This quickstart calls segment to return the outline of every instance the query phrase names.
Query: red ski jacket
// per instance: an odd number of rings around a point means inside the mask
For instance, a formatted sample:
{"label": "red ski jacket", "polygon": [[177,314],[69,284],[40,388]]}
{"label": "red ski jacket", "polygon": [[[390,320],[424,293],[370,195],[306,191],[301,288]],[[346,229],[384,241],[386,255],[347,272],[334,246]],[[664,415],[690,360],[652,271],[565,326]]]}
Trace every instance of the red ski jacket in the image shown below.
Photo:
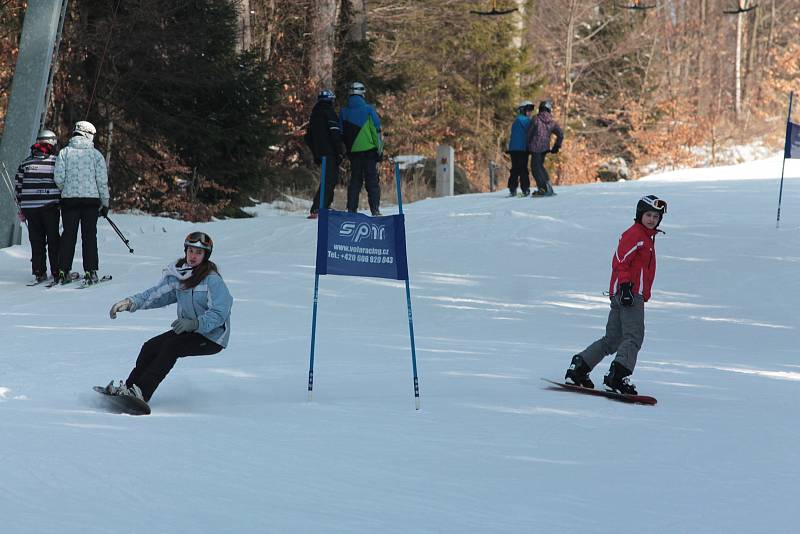
{"label": "red ski jacket", "polygon": [[641,294],[645,302],[649,300],[656,271],[655,236],[657,229],[649,230],[643,224],[636,222],[621,235],[617,249],[612,259],[612,271],[609,291],[612,296],[616,294],[620,285],[624,283],[632,283],[634,294]]}

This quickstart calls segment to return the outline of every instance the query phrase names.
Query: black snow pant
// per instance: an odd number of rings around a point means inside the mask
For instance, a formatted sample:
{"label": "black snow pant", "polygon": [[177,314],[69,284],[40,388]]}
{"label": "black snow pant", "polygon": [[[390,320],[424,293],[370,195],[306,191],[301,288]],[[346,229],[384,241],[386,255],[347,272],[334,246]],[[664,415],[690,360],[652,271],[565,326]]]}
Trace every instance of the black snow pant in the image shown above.
{"label": "black snow pant", "polygon": [[59,267],[59,229],[60,213],[57,204],[38,208],[28,208],[22,209],[28,224],[27,224],[32,256],[31,261],[33,274],[37,276],[48,274],[46,257],[49,262],[51,274],[57,278]]}
{"label": "black snow pant", "polygon": [[528,152],[522,151],[510,151],[511,167],[508,183],[508,188],[511,194],[515,194],[519,183],[522,193],[529,194],[530,190],[530,180],[528,170]]}
{"label": "black snow pant", "polygon": [[61,210],[63,229],[60,245],[59,260],[60,269],[66,273],[71,272],[75,251],[79,224],[81,232],[83,271],[96,271],[99,267],[97,240],[97,222],[99,214],[100,202],[99,198],[62,198],[61,205]]}
{"label": "black snow pant", "polygon": [[538,190],[542,193],[552,189],[548,172],[545,167],[545,158],[547,152],[536,153],[532,153],[531,164],[531,168]]}
{"label": "black snow pant", "polygon": [[378,159],[377,153],[373,151],[350,154],[351,168],[351,177],[348,191],[347,210],[355,213],[358,209],[360,192],[363,184],[367,191],[369,207],[373,215],[379,213],[380,201],[380,190],[377,167]]}
{"label": "black snow pant", "polygon": [[135,383],[141,390],[145,401],[149,401],[157,388],[174,366],[178,358],[189,356],[211,355],[220,352],[223,347],[195,332],[178,334],[170,330],[146,341],[141,348],[136,364],[126,381],[126,386],[130,388]]}
{"label": "black snow pant", "polygon": [[[339,179],[339,161],[337,155],[326,156],[325,175],[325,208],[329,210],[334,198],[334,191]],[[320,186],[316,191],[310,212],[317,213],[320,207]]]}

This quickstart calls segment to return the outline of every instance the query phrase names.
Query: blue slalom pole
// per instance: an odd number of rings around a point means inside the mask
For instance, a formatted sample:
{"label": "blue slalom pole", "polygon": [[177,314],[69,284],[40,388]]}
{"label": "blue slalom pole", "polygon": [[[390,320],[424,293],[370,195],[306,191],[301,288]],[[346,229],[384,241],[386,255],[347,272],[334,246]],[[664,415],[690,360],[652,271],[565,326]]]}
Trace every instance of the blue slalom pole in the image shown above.
{"label": "blue slalom pole", "polygon": [[[419,382],[417,368],[415,345],[410,289],[410,275],[405,278],[405,285],[407,304],[409,329],[411,348],[412,360],[413,380],[415,403],[416,410],[419,410],[421,406],[419,387]],[[399,163],[395,163],[396,184],[399,213],[403,214],[402,198],[400,174],[400,168]]]}
{"label": "blue slalom pole", "polygon": [[[777,214],[776,228],[779,228],[782,196],[782,192],[784,180],[784,176],[786,155],[786,148],[785,146],[784,152],[784,156],[782,162],[782,168],[780,185],[779,194],[779,200]],[[786,146],[788,146],[789,142],[789,124],[791,121],[791,117],[793,97],[793,92],[790,92],[789,101],[789,108],[787,122],[787,133]]]}
{"label": "blue slalom pole", "polygon": [[[319,274],[315,268],[315,278],[313,304],[312,321],[309,373],[308,380],[308,400],[311,401],[313,394],[313,377],[315,350],[315,340],[318,300],[319,282]],[[326,209],[325,204],[325,189],[326,157],[322,157],[322,168],[320,184],[320,202],[319,207],[320,211]],[[318,232],[320,231],[319,226],[321,219],[318,219]]]}

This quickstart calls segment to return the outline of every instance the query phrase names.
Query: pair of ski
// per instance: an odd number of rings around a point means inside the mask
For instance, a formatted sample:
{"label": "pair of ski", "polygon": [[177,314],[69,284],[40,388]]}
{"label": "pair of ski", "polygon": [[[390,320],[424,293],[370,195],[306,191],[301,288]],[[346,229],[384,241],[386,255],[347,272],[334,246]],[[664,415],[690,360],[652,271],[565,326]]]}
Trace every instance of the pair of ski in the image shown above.
{"label": "pair of ski", "polygon": [[[80,283],[72,287],[76,289],[83,289],[105,282],[112,280],[112,275],[105,275],[96,282],[90,282],[85,279],[82,279],[78,273],[70,273],[70,277],[71,281],[76,281],[80,280]],[[34,281],[25,285],[32,286],[37,286],[46,283],[45,287],[49,289],[61,285],[57,279],[49,279],[41,281]]]}
{"label": "pair of ski", "polygon": [[638,395],[624,394],[613,391],[585,388],[580,386],[551,380],[543,378],[541,379],[559,388],[553,387],[549,389],[560,389],[595,396],[600,396],[619,401],[633,404],[654,405],[658,402],[654,397],[643,395]]}

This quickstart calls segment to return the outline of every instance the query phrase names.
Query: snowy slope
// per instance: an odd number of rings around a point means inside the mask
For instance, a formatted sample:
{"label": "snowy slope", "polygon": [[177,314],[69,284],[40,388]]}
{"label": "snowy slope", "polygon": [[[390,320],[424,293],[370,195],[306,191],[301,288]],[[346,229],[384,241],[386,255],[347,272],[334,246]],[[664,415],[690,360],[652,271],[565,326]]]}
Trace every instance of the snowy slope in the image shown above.
{"label": "snowy slope", "polygon": [[[795,532],[794,503],[800,468],[796,403],[800,390],[797,299],[800,294],[800,162],[788,162],[781,229],[775,227],[780,159],[733,167],[669,173],[634,182],[559,188],[556,198],[508,199],[503,192],[427,200],[406,206],[409,251],[422,409],[415,412],[403,283],[374,279],[321,277],[314,402],[306,402],[316,224],[302,215],[259,206],[256,218],[197,225],[154,217],[114,215],[137,252],[130,256],[106,222],[100,222],[101,269],[115,280],[90,290],[29,288],[28,245],[0,250],[0,508],[2,534],[133,532],[517,533],[544,532]],[[194,228],[209,232],[216,241],[214,256],[235,298],[230,347],[216,356],[182,359],[151,401],[153,415],[141,418],[103,413],[90,386],[127,376],[142,342],[169,327],[175,308],[107,317],[111,303],[155,283],[163,265],[180,255],[183,236]],[[660,399],[655,408],[547,390],[540,377],[561,378],[571,356],[602,334],[608,306],[606,297],[611,255],[621,231],[630,224],[637,198],[650,192],[670,201],[657,243],[659,265],[653,298],[647,307],[647,334],[634,379],[640,391]],[[599,383],[610,358],[592,374]]]}

